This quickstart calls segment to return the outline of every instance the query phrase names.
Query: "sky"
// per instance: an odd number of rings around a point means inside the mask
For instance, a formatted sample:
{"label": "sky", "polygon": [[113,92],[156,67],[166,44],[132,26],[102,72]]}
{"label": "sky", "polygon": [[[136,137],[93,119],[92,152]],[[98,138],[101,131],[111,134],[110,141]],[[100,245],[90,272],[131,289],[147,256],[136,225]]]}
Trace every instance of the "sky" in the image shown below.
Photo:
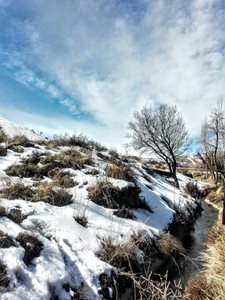
{"label": "sky", "polygon": [[48,134],[63,133],[82,133],[110,147],[121,149],[128,141],[125,137],[127,133],[127,124],[132,118],[134,111],[139,110],[145,105],[155,106],[161,103],[175,104],[182,113],[187,127],[191,135],[196,137],[200,130],[201,124],[220,96],[224,97],[225,87],[224,77],[225,5],[223,0],[67,0],[0,0],[0,116]]}

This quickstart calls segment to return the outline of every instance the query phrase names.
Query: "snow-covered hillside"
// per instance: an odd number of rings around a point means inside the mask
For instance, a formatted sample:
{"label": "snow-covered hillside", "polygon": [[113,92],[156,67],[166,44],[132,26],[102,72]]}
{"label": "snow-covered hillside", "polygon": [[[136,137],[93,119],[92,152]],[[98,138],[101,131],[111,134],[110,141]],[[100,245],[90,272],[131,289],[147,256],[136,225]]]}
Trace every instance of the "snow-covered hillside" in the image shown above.
{"label": "snow-covered hillside", "polygon": [[[120,158],[109,151],[92,150],[79,147],[58,146],[54,148],[36,144],[35,148],[29,147],[23,148],[23,153],[18,153],[8,149],[6,156],[0,158],[0,270],[4,273],[6,285],[0,286],[0,300],[19,300],[76,299],[76,288],[81,287],[88,299],[103,299],[99,293],[101,289],[100,278],[101,274],[110,275],[115,268],[108,262],[103,261],[99,252],[102,248],[103,241],[111,239],[116,246],[126,243],[135,235],[140,235],[149,240],[153,239],[168,228],[174,217],[178,213],[187,217],[196,206],[195,200],[172,186],[163,178],[156,174],[151,172],[138,162],[122,162]],[[128,181],[120,178],[119,170],[124,172],[128,169],[132,171],[133,180]],[[140,264],[145,253],[136,246],[135,254]],[[188,179],[184,176],[180,176],[180,183],[184,185]],[[110,174],[109,170],[118,171]]]}
{"label": "snow-covered hillside", "polygon": [[0,118],[0,128],[2,128],[7,135],[11,138],[17,136],[26,136],[29,140],[33,141],[37,141],[43,139],[43,138],[41,135],[34,132],[33,131],[18,124],[9,120],[2,118]]}

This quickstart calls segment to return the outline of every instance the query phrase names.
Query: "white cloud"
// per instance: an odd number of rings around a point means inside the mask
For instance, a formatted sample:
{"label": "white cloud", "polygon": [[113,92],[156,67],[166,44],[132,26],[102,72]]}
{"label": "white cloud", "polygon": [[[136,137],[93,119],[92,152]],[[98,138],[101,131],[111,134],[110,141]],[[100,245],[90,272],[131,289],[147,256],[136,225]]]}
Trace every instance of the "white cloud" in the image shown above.
{"label": "white cloud", "polygon": [[[224,10],[222,0],[203,0],[183,1],[175,0],[170,3],[166,0],[140,1],[144,8],[139,13],[141,18],[135,19],[128,13],[120,11],[117,1],[52,1],[36,1],[26,2],[26,11],[32,13],[33,19],[24,24],[25,31],[29,44],[29,66],[42,72],[46,77],[55,82],[54,87],[46,83],[40,78],[36,79],[32,78],[32,74],[27,74],[27,82],[36,80],[36,85],[48,91],[53,98],[59,98],[59,102],[70,109],[75,115],[77,111],[77,99],[80,100],[80,109],[91,113],[99,123],[105,124],[106,128],[121,141],[125,133],[126,125],[134,110],[138,109],[145,103],[153,104],[157,102],[169,102],[176,103],[183,113],[189,129],[194,133],[199,129],[202,120],[219,96],[224,94],[224,84],[223,80],[224,72],[224,35],[223,31],[224,17]],[[66,92],[69,98],[62,98],[61,89]]]}

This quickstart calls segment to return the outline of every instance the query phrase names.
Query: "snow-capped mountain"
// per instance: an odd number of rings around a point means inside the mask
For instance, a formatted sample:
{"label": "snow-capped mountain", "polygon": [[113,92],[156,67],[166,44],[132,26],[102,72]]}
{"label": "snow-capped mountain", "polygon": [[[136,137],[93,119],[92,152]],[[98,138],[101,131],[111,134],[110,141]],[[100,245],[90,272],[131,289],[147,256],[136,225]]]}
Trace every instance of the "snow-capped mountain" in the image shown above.
{"label": "snow-capped mountain", "polygon": [[37,141],[43,139],[43,137],[39,134],[38,134],[33,131],[14,122],[0,117],[0,128],[2,128],[5,133],[6,134],[11,138],[17,136],[26,136],[29,140],[33,141]]}

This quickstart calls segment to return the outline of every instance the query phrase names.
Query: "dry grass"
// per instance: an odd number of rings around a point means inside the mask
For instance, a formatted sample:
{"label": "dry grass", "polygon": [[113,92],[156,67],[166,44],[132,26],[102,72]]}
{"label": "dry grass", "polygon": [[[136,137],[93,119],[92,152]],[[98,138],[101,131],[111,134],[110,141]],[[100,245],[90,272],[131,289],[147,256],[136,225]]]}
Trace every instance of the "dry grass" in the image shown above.
{"label": "dry grass", "polygon": [[180,241],[175,238],[175,237],[168,233],[164,234],[162,234],[155,242],[158,252],[162,253],[162,254],[167,256],[170,255],[174,256],[177,255],[184,255],[186,252],[185,248],[182,245]]}
{"label": "dry grass", "polygon": [[187,286],[184,299],[201,300],[224,300],[225,298],[225,241],[225,227],[219,224],[216,224],[209,233],[208,238],[208,247],[203,255],[204,265],[204,271],[189,280]]}
{"label": "dry grass", "polygon": [[6,141],[9,139],[7,135],[6,135],[4,131],[0,126],[0,143],[8,142]]}
{"label": "dry grass", "polygon": [[24,164],[13,165],[9,166],[5,171],[8,176],[17,176],[21,178],[28,177],[36,178],[40,177],[40,173],[39,168],[38,166],[30,163],[22,163]]}
{"label": "dry grass", "polygon": [[34,195],[33,196],[32,201],[36,202],[39,201],[43,201],[52,205],[57,206],[63,206],[68,205],[72,203],[72,195],[65,191],[65,190],[61,188],[57,188],[53,182],[52,183],[44,182],[40,182],[37,187]]}
{"label": "dry grass", "polygon": [[29,265],[35,257],[38,257],[43,247],[43,245],[35,235],[33,235],[25,233],[20,233],[16,238],[16,239],[25,250],[25,252],[23,260],[26,265]]}
{"label": "dry grass", "polygon": [[0,193],[1,197],[6,198],[11,200],[18,199],[30,200],[32,197],[34,192],[33,191],[30,187],[23,185],[25,184],[19,183],[18,183],[2,189],[1,188]]}
{"label": "dry grass", "polygon": [[4,232],[0,231],[0,248],[8,248],[12,246],[15,246],[15,244],[11,238],[6,234]]}
{"label": "dry grass", "polygon": [[14,222],[18,224],[22,224],[21,223],[26,217],[21,211],[21,209],[16,207],[11,209],[12,210],[6,210],[5,207],[1,206],[0,207],[0,217],[6,217],[13,221]]}
{"label": "dry grass", "polygon": [[139,197],[140,190],[138,187],[134,186],[128,186],[121,189],[112,185],[111,183],[104,181],[100,182],[99,182],[94,186],[88,188],[88,193],[89,199],[99,205],[107,208],[116,209],[125,207],[130,208],[144,208],[148,210],[150,210],[150,209]]}
{"label": "dry grass", "polygon": [[7,274],[7,269],[4,263],[0,260],[0,291],[8,286],[10,281],[9,278],[9,276]]}
{"label": "dry grass", "polygon": [[5,147],[0,145],[0,156],[4,157],[5,156],[7,155],[7,148]]}
{"label": "dry grass", "polygon": [[133,172],[130,167],[126,166],[125,164],[119,163],[115,163],[111,164],[108,164],[105,169],[105,174],[107,177],[111,177],[117,179],[121,179],[126,181],[133,182],[135,181]]}
{"label": "dry grass", "polygon": [[82,213],[74,215],[74,220],[82,226],[85,227],[87,227],[88,222],[87,215],[86,217],[85,212]]}
{"label": "dry grass", "polygon": [[208,187],[207,192],[207,200],[208,200],[212,203],[219,207],[221,207],[223,206],[224,194],[224,187],[225,186],[221,185],[217,187],[213,186]]}
{"label": "dry grass", "polygon": [[57,169],[52,175],[52,179],[54,183],[55,184],[63,188],[70,188],[75,186],[79,183],[76,182],[72,179],[70,174],[64,172],[59,169]]}
{"label": "dry grass", "polygon": [[198,184],[192,181],[190,181],[186,183],[184,190],[187,194],[196,199],[202,198],[205,194],[204,190],[200,189],[198,186]]}

